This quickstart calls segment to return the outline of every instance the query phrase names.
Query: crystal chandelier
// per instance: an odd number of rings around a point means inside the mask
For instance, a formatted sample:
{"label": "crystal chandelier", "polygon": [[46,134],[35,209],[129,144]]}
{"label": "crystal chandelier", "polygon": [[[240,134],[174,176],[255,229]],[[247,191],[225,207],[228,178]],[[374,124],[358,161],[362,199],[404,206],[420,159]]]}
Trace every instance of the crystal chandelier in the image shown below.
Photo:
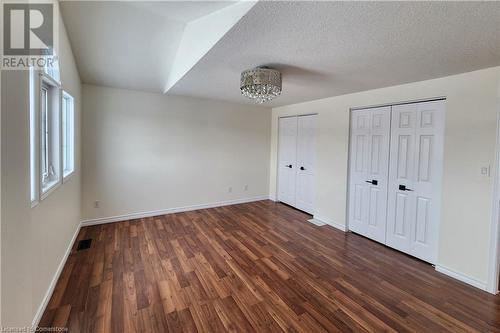
{"label": "crystal chandelier", "polygon": [[240,88],[242,95],[254,100],[256,103],[261,104],[267,101],[269,101],[280,95],[282,90],[282,85],[281,74],[279,71],[265,67],[258,67],[253,69],[247,70],[241,73]]}

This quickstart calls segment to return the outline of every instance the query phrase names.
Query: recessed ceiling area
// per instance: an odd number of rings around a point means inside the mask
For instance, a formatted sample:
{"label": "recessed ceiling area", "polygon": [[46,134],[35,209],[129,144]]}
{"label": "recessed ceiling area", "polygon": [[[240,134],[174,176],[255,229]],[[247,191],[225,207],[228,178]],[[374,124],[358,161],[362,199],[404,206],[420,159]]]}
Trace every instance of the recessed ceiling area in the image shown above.
{"label": "recessed ceiling area", "polygon": [[175,63],[175,58],[185,30],[189,23],[235,4],[235,1],[217,1],[211,2],[199,1],[131,2],[113,1],[62,1],[61,11],[72,46],[81,78],[84,83],[154,92],[163,92],[170,72]]}
{"label": "recessed ceiling area", "polygon": [[[62,2],[62,11],[83,82],[101,85],[223,100],[239,103],[254,103],[241,96],[239,89],[239,79],[241,71],[260,65],[265,65],[281,70],[283,77],[283,94],[267,105],[276,106],[445,76],[500,65],[500,2],[311,2],[261,1],[237,11],[233,10],[240,2],[189,2]],[[214,15],[220,15],[211,21],[225,22],[226,26],[219,31],[212,31],[209,18]],[[186,36],[187,27],[204,20],[208,21]],[[137,22],[132,27],[128,22]]]}

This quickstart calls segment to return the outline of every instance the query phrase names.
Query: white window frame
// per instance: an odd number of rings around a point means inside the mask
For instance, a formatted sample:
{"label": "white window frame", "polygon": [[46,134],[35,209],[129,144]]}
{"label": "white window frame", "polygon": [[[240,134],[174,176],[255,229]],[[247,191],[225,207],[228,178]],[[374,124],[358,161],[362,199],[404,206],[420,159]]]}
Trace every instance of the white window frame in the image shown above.
{"label": "white window frame", "polygon": [[33,67],[30,67],[29,76],[30,120],[30,188],[31,208],[35,207],[39,202],[40,195],[39,188],[39,161],[38,157],[39,151],[39,139],[38,124],[39,114],[37,104],[38,106],[38,96],[37,92],[38,80],[38,74]]}
{"label": "white window frame", "polygon": [[[29,130],[30,154],[29,158],[30,162],[30,200],[32,208],[36,207],[40,202],[46,198],[75,173],[76,167],[75,155],[76,155],[75,101],[73,96],[62,90],[60,81],[58,68],[54,71],[50,72],[45,69],[41,70],[36,70],[30,67],[29,76]],[[43,149],[42,133],[41,132],[44,127],[42,123],[43,120],[41,114],[43,109],[42,102],[43,90],[46,86],[52,95],[50,116],[53,118],[50,121],[51,130],[50,147],[51,162],[55,175],[49,186],[43,186],[43,175],[41,174],[43,159],[42,155]],[[67,133],[63,129],[63,102],[68,102],[62,98],[67,98],[70,100],[72,109],[70,122],[71,126],[71,139],[69,143],[73,148],[71,156],[71,166],[70,171],[64,170],[65,164],[63,160],[64,155],[63,148],[63,134]]]}
{"label": "white window frame", "polygon": [[[62,103],[61,110],[62,108],[61,123],[62,128],[61,147],[61,155],[62,165],[61,169],[63,174],[63,182],[69,179],[74,174],[75,168],[75,109],[74,98],[67,92],[63,90],[62,97]],[[65,109],[69,106],[69,110]]]}
{"label": "white window frame", "polygon": [[[38,103],[38,128],[36,132],[38,135],[38,171],[37,169],[39,198],[42,200],[46,198],[62,184],[62,146],[61,148],[62,130],[61,123],[62,117],[61,113],[62,99],[62,92],[60,83],[53,79],[45,73],[41,72],[40,75],[38,90],[39,94]],[[55,178],[50,181],[49,185],[44,187],[43,176],[41,171],[43,160],[42,154],[43,148],[43,143],[41,139],[42,132],[42,122],[43,120],[41,116],[42,108],[42,92],[44,88],[48,88],[48,92],[54,94],[51,102],[57,104],[48,106],[53,108],[51,116],[55,116],[58,118],[49,120],[51,126],[56,125],[56,129],[53,129],[49,138],[50,141],[56,141],[56,143],[52,142],[49,145],[49,158],[56,164],[51,166],[54,168],[58,168],[55,172]]]}

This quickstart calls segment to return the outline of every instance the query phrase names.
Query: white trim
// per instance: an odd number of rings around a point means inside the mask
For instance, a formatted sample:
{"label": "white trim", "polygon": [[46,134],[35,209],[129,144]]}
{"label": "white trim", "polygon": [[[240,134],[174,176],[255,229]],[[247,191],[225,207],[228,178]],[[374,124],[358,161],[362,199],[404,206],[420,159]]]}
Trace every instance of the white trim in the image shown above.
{"label": "white trim", "polygon": [[[38,179],[38,201],[40,202],[45,199],[63,183],[62,171],[62,146],[61,142],[62,138],[62,126],[61,128],[62,120],[62,91],[61,84],[55,80],[43,71],[39,73],[38,98],[38,107],[36,111],[38,118],[37,120],[38,124],[36,135],[38,139],[38,151],[37,155],[38,159],[37,175]],[[42,117],[40,116],[42,99],[41,95],[44,84],[49,86],[53,89],[56,89],[59,99],[57,103],[58,110],[57,114],[58,118],[57,122],[58,126],[58,143],[56,148],[59,152],[58,154],[59,170],[57,179],[53,181],[54,183],[44,190],[43,188],[41,172],[41,162],[42,140],[40,140],[41,125]],[[49,93],[49,88],[47,88],[47,93]],[[51,105],[52,109],[53,105]]]}
{"label": "white trim", "polygon": [[349,111],[358,110],[376,108],[391,106],[420,103],[427,102],[431,102],[435,101],[446,100],[447,96],[440,96],[438,97],[427,98],[405,101],[401,101],[387,104],[387,103],[375,105],[365,106],[351,107]]}
{"label": "white trim", "polygon": [[310,116],[317,115],[320,113],[316,112],[312,112],[314,113],[304,113],[293,115],[278,116],[278,119],[285,118],[299,117]]}
{"label": "white trim", "polygon": [[[66,179],[72,176],[75,171],[75,152],[76,148],[75,113],[75,100],[73,96],[63,89],[61,89],[60,116],[60,167],[63,177],[62,182],[65,183]],[[63,108],[65,100],[69,100],[71,105],[72,112],[71,117],[72,128],[71,129],[72,133],[71,146],[71,169],[68,173],[64,167],[64,152],[63,141],[65,140],[64,135],[63,118],[64,120],[63,112]],[[66,114],[66,122],[65,124],[67,127],[68,119]],[[68,143],[65,144],[68,146]]]}
{"label": "white trim", "polygon": [[36,328],[37,327],[46,308],[51,298],[54,291],[56,285],[65,265],[68,258],[71,253],[71,251],[81,228],[81,224],[79,223],[76,229],[63,257],[60,262],[58,267],[54,275],[46,293],[45,294],[32,322],[32,327]]}
{"label": "white trim", "polygon": [[42,189],[41,191],[40,200],[41,201],[45,199],[62,184],[62,181],[60,180],[55,180],[57,181],[53,181],[51,185],[45,190]]}
{"label": "white trim", "polygon": [[[490,230],[490,239],[489,254],[487,291],[493,294],[497,294],[499,291],[500,259],[500,199],[500,84],[498,90],[498,97],[499,108],[497,116],[497,127],[495,151],[495,158],[493,170],[493,189],[492,210]],[[497,74],[500,81],[500,69]]]}
{"label": "white trim", "polygon": [[248,198],[238,199],[211,203],[186,206],[163,209],[159,210],[142,212],[99,218],[83,220],[81,223],[82,226],[88,226],[123,221],[157,216],[169,214],[173,213],[177,213],[210,208],[232,205],[252,202],[257,201],[266,200],[270,198],[266,195],[262,196]]}
{"label": "white trim", "polygon": [[326,217],[321,216],[317,215],[313,215],[313,220],[315,220],[326,225],[332,226],[333,227],[344,232],[348,231],[347,230],[347,226],[344,224],[339,223],[333,220]]}
{"label": "white trim", "polygon": [[270,195],[268,198],[270,200],[274,202],[278,202],[276,194],[275,196]]}
{"label": "white trim", "polygon": [[320,226],[327,225],[327,224],[320,220],[313,218],[308,220],[307,221],[317,226]]}
{"label": "white trim", "polygon": [[54,86],[58,88],[61,88],[61,82],[60,82],[56,80],[48,74],[43,70],[39,71],[39,74],[42,79],[48,81],[49,84]]}
{"label": "white trim", "polygon": [[476,279],[455,271],[449,268],[440,265],[436,265],[435,268],[436,271],[463,282],[470,285],[485,291],[489,291],[487,289],[487,284],[484,282],[480,281]]}
{"label": "white trim", "polygon": [[72,171],[69,173],[65,175],[64,174],[63,172],[63,184],[70,180],[73,176],[75,173],[74,169],[73,171]]}

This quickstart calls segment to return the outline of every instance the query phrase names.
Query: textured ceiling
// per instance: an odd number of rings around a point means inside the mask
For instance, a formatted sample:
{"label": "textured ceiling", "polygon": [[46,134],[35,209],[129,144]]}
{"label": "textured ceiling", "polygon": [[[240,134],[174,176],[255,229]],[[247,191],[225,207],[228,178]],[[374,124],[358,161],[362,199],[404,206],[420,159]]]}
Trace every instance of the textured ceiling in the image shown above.
{"label": "textured ceiling", "polygon": [[[444,76],[500,65],[500,2],[394,2],[260,1],[250,9],[236,10],[242,4],[226,1],[131,1],[63,1],[60,6],[83,82],[114,87],[161,92],[167,87],[167,93],[224,100],[240,103],[253,103],[241,96],[239,89],[240,71],[260,65],[267,65],[283,72],[283,94],[269,105],[276,106]],[[212,22],[225,22],[228,28],[216,30],[221,25]],[[207,36],[214,42],[206,44]],[[183,63],[188,57],[194,60]]]}
{"label": "textured ceiling", "polygon": [[444,76],[499,65],[500,61],[500,3],[488,2],[271,2],[259,2],[167,93],[211,98],[239,102],[247,102],[239,93],[239,75],[242,70],[260,65],[268,65],[281,70],[283,74],[283,94],[273,102],[272,106],[283,105],[348,93]]}
{"label": "textured ceiling", "polygon": [[173,64],[177,50],[187,23],[233,4],[233,1],[171,1],[155,2],[143,1],[139,2],[123,1],[61,1],[61,10],[80,74],[83,82],[107,86],[158,92],[163,92],[169,72]]}

